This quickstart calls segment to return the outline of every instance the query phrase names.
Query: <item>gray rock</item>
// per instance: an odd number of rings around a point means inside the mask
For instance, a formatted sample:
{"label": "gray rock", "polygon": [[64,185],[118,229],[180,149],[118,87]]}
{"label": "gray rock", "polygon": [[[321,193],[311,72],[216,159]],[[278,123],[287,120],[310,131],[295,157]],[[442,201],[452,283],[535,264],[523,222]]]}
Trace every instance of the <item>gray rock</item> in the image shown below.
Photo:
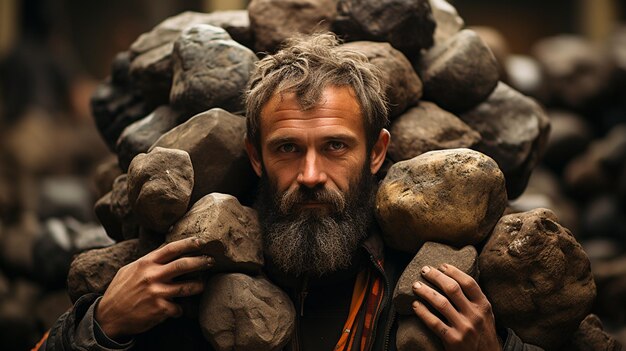
{"label": "gray rock", "polygon": [[333,26],[333,31],[349,41],[362,40],[388,42],[395,48],[406,54],[410,60],[423,49],[431,47],[433,43],[433,35],[436,24],[428,0],[409,1],[405,0],[339,0],[337,8],[338,14]]}
{"label": "gray rock", "polygon": [[257,178],[253,171],[247,156],[244,145],[244,136],[246,131],[245,118],[231,114],[221,109],[217,108],[206,112],[199,114],[168,132],[156,141],[152,147],[160,147],[184,150],[190,155],[194,171],[194,189],[191,201],[193,203],[205,195],[214,192],[227,193],[238,197],[242,203],[255,187]]}
{"label": "gray rock", "polygon": [[128,199],[141,226],[163,233],[167,232],[171,225],[184,215],[189,205],[194,183],[194,173],[189,155],[186,151],[175,149],[168,149],[157,147],[146,154],[142,153],[136,156],[131,163],[128,172]]}
{"label": "gray rock", "polygon": [[532,56],[514,54],[509,56],[503,63],[506,73],[506,83],[523,94],[537,99],[541,102],[547,101],[543,73],[539,64]]}
{"label": "gray rock", "polygon": [[393,118],[403,113],[408,107],[416,105],[422,95],[422,82],[406,57],[400,52],[396,50],[388,43],[381,43],[361,41],[344,44],[345,48],[363,53],[368,57],[370,63],[374,64],[382,73],[386,87],[385,93],[389,103],[389,117]]}
{"label": "gray rock", "polygon": [[390,132],[392,136],[387,155],[394,161],[403,161],[432,150],[459,148],[470,148],[476,146],[481,138],[479,133],[475,131],[454,115],[440,108],[436,104],[422,100],[418,106],[411,108],[391,123]]}
{"label": "gray rock", "polygon": [[212,193],[204,197],[194,204],[190,210],[175,224],[166,236],[166,242],[171,242],[188,237],[198,237],[203,243],[203,248],[199,251],[203,254],[213,257],[215,261],[212,271],[241,272],[257,273],[264,263],[261,232],[256,213],[253,209],[243,206],[231,195]]}
{"label": "gray rock", "polygon": [[172,80],[172,57],[173,43],[170,42],[152,49],[133,58],[130,66],[129,71],[133,86],[140,91],[142,96],[153,105],[167,104],[169,101],[169,92],[171,88]]}
{"label": "gray rock", "polygon": [[494,161],[487,156],[469,149],[450,149],[452,150],[431,151],[406,161],[399,162],[393,165],[380,185],[376,198],[376,217],[383,231],[383,237],[389,247],[415,254],[425,241],[441,242],[458,247],[479,243],[487,237],[505,209],[507,200],[504,185],[504,177]]}
{"label": "gray rock", "polygon": [[422,56],[417,69],[424,84],[424,98],[434,102],[446,110],[454,112],[463,112],[477,105],[487,99],[498,83],[499,75],[497,62],[491,51],[475,32],[468,30],[462,30],[444,42],[433,47]]}
{"label": "gray rock", "polygon": [[111,65],[111,80],[113,84],[123,86],[127,86],[131,83],[130,78],[130,69],[131,55],[130,51],[125,51],[117,53]]}
{"label": "gray rock", "polygon": [[132,206],[129,201],[128,196],[128,183],[127,174],[121,174],[114,182],[110,198],[111,212],[118,220],[121,224],[122,236],[125,239],[137,238],[139,229],[139,225],[136,217],[132,210]]}
{"label": "gray rock", "polygon": [[173,58],[173,75],[172,88],[169,95],[172,107],[191,114],[201,112],[216,107],[220,107],[230,111],[238,111],[242,109],[243,100],[242,95],[257,58],[251,50],[232,40],[223,28],[200,24],[187,28],[174,43]]}
{"label": "gray rock", "polygon": [[132,239],[111,246],[106,248],[90,250],[82,253],[76,257],[72,263],[68,274],[67,281],[68,293],[72,302],[73,303],[84,294],[91,293],[98,293],[103,294],[110,283],[120,268],[136,260],[140,257],[137,249],[138,243],[138,239]]}
{"label": "gray rock", "polygon": [[116,151],[118,155],[119,164],[123,172],[127,172],[132,159],[138,154],[147,152],[154,142],[163,134],[177,126],[183,114],[166,105],[159,107],[147,116],[133,123],[124,129],[116,144]]}
{"label": "gray rock", "polygon": [[220,27],[226,30],[233,40],[251,49],[254,47],[254,40],[252,31],[250,27],[250,19],[248,10],[228,10],[226,11],[217,11],[207,14],[206,21],[207,19],[207,24]]}
{"label": "gray rock", "polygon": [[250,26],[255,38],[255,51],[260,52],[274,53],[285,40],[298,34],[310,34],[317,31],[328,31],[337,11],[337,0],[319,0],[315,1],[305,0],[251,0],[248,6],[250,21]]}
{"label": "gray rock", "polygon": [[199,322],[205,337],[217,351],[235,350],[282,350],[291,337],[294,330],[295,320],[295,309],[289,297],[280,289],[261,276],[255,278],[239,273],[219,274],[209,279],[200,307]]}
{"label": "gray rock", "polygon": [[461,249],[457,249],[448,245],[432,242],[426,242],[407,266],[398,281],[393,294],[393,303],[398,313],[405,315],[411,315],[415,313],[411,305],[417,298],[413,291],[412,285],[418,281],[439,290],[424,278],[421,273],[422,266],[430,266],[436,269],[445,263],[454,266],[460,270],[476,279],[478,275],[477,259],[478,255],[476,249],[472,246],[466,246]]}
{"label": "gray rock", "polygon": [[558,224],[557,218],[550,210],[538,209],[529,212],[504,216],[499,221],[479,257],[480,283],[483,291],[491,303],[496,320],[514,330],[525,342],[537,345],[547,350],[556,350],[571,337],[584,317],[589,313],[596,295],[596,288],[587,256],[569,231]]}
{"label": "gray rock", "polygon": [[416,315],[412,316],[400,316],[398,320],[398,327],[396,335],[396,346],[399,351],[443,351],[444,349],[440,339],[431,332],[428,328]]}
{"label": "gray rock", "polygon": [[445,0],[429,0],[430,5],[436,25],[434,36],[434,43],[437,44],[441,43],[448,39],[461,30],[464,26],[464,21],[458,14],[457,9]]}
{"label": "gray rock", "polygon": [[549,120],[541,106],[531,99],[515,91],[503,83],[499,83],[497,87],[487,100],[469,111],[458,116],[468,125],[481,134],[482,139],[475,149],[493,158],[505,175],[508,198],[514,199],[523,193],[531,173],[539,161],[545,149],[550,128]]}

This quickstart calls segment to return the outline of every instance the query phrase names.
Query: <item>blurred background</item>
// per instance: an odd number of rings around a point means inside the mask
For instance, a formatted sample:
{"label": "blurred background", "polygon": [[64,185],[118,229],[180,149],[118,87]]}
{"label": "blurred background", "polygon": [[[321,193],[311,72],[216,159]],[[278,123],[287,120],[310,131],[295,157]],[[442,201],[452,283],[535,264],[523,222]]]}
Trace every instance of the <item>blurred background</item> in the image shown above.
{"label": "blurred background", "polygon": [[[96,1],[64,0],[0,0],[0,348],[4,350],[24,350],[32,346],[70,304],[64,288],[67,270],[73,254],[89,248],[105,246],[112,243],[98,223],[92,209],[98,197],[98,165],[112,161],[113,155],[101,139],[90,112],[90,98],[98,83],[109,75],[115,54],[126,50],[137,37],[168,17],[187,10],[204,12],[246,8],[246,0],[118,0]],[[626,334],[626,119],[626,2],[618,0],[456,0],[451,2],[468,27],[476,30],[491,48],[502,67],[502,79],[518,90],[539,100],[546,108],[552,121],[552,134],[542,166],[535,172],[525,193],[510,205],[517,210],[551,207],[584,246],[590,258],[598,287],[598,299],[594,312],[600,315],[608,331],[624,343]]]}

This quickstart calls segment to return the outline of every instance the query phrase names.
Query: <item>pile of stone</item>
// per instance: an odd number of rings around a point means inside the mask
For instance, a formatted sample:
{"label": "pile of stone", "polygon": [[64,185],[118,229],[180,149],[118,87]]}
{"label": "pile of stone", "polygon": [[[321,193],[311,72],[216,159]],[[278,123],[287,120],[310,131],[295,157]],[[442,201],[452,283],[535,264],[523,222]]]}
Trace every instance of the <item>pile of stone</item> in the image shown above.
{"label": "pile of stone", "polygon": [[509,201],[523,194],[531,174],[546,149],[550,125],[548,116],[537,102],[500,81],[500,67],[488,46],[475,31],[467,29],[454,8],[443,0],[334,0],[306,1],[252,0],[247,10],[205,14],[189,12],[167,19],[139,38],[113,61],[111,76],[99,86],[92,99],[93,116],[105,141],[118,158],[99,169],[100,197],[94,209],[108,235],[118,243],[107,248],[85,252],[74,260],[68,279],[70,296],[74,300],[86,292],[104,292],[118,268],[165,243],[195,235],[207,243],[201,253],[215,257],[216,267],[207,274],[208,285],[202,297],[185,301],[187,319],[169,322],[152,332],[157,341],[179,329],[175,324],[191,322],[215,350],[280,350],[290,339],[296,317],[289,297],[263,276],[262,237],[252,204],[256,180],[244,150],[245,117],[242,110],[242,92],[258,57],[275,51],[285,39],[301,32],[332,31],[345,40],[345,46],[366,55],[382,71],[391,108],[392,140],[376,201],[376,216],[389,247],[416,255],[394,291],[394,302],[399,313],[398,349],[442,350],[441,346],[407,306],[414,297],[408,286],[419,278],[420,266],[452,263],[477,278],[491,302],[498,321],[510,327],[526,341],[554,351],[563,348],[565,340],[582,343],[602,331],[597,321],[588,317],[596,292],[587,256],[571,234],[548,209],[504,215]]}

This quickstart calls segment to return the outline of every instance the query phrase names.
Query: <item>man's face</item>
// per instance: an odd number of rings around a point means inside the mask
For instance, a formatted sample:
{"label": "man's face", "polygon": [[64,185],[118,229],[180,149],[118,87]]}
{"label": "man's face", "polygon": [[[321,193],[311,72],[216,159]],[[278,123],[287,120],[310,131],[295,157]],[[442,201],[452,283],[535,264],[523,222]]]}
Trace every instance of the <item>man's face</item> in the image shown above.
{"label": "man's face", "polygon": [[363,119],[360,108],[351,88],[330,86],[324,90],[319,104],[310,110],[302,111],[293,93],[275,94],[263,108],[261,112],[262,119],[260,128],[261,158],[248,142],[247,146],[254,169],[261,177],[261,189],[257,206],[265,237],[265,249],[269,259],[284,271],[298,275],[305,272],[321,274],[346,267],[349,263],[360,242],[366,235],[366,231],[371,215],[374,181],[373,175],[383,161],[389,134],[381,133],[383,141],[379,141],[371,152],[366,151],[366,140]]}

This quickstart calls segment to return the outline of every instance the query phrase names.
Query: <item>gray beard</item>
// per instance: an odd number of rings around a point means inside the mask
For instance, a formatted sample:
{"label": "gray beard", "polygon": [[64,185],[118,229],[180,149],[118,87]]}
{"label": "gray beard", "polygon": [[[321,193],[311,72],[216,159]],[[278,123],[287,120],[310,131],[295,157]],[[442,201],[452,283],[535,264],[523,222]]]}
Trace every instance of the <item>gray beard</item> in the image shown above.
{"label": "gray beard", "polygon": [[[264,237],[264,249],[267,260],[281,271],[290,275],[299,276],[306,273],[319,276],[347,268],[350,264],[361,243],[367,236],[368,228],[371,222],[375,184],[375,179],[366,166],[359,177],[349,185],[349,190],[345,195],[322,187],[313,189],[301,187],[291,192],[278,193],[264,173],[261,178],[259,195],[256,204]],[[301,208],[301,204],[306,201],[312,201],[328,203],[331,210]]]}

